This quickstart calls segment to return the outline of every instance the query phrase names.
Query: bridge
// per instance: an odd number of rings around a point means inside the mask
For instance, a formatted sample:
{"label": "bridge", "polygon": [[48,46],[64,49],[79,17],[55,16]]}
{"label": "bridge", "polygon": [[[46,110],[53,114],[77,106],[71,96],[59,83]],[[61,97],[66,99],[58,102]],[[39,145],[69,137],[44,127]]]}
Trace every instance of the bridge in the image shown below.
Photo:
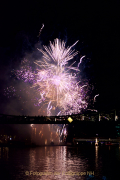
{"label": "bridge", "polygon": [[[61,122],[65,123],[71,123],[71,122],[68,121],[68,118],[70,118],[74,121],[72,123],[77,123],[83,121],[81,122],[88,121],[98,122],[100,121],[110,121],[107,119],[105,118],[100,120],[98,114],[93,114],[93,116],[91,116],[87,114],[86,115],[80,114],[71,115],[59,116],[24,116],[26,115],[22,116],[12,115],[0,114],[0,123],[26,123],[31,124],[31,123],[35,124],[44,123],[63,123]],[[120,121],[120,119],[116,119],[116,122],[119,121]],[[111,121],[115,121],[114,118],[110,120]]]}
{"label": "bridge", "polygon": [[114,144],[117,144],[115,143],[119,144],[120,147],[120,138],[116,139],[110,139],[112,138],[107,139],[95,138],[88,139],[80,138],[74,138],[73,141],[74,144],[79,144],[79,142],[88,142],[95,143],[95,145],[101,144],[105,143],[106,145],[108,143],[109,146],[109,143]]}
{"label": "bridge", "polygon": [[0,123],[25,123],[31,124],[32,122],[32,124],[47,123],[47,124],[50,123],[54,123],[54,124],[59,122],[60,123],[69,123],[68,118],[71,117],[71,120],[72,118],[73,122],[78,121],[82,121],[82,115],[78,114],[79,115],[72,115],[68,116],[70,115],[60,116],[20,116],[12,115],[0,114]]}

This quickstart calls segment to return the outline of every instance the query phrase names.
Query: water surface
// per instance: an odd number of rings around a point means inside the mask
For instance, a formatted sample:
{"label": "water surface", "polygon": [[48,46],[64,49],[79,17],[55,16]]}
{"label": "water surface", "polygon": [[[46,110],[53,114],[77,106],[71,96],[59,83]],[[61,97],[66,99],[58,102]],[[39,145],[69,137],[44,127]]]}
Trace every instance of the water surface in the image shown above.
{"label": "water surface", "polygon": [[61,146],[50,146],[48,147],[23,148],[4,147],[0,147],[0,179],[23,180],[23,179],[28,180],[48,179],[49,180],[60,179],[71,180],[82,179],[80,180],[89,179],[97,179],[95,180],[104,179],[108,179],[113,180],[120,179],[120,148],[117,146],[94,147],[94,146],[73,147]]}

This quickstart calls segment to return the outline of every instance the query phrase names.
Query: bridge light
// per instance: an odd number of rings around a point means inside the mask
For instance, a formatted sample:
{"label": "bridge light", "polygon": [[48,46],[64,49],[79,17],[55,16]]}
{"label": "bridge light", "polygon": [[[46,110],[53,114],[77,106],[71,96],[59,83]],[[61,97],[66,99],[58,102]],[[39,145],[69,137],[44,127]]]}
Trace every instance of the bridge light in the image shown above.
{"label": "bridge light", "polygon": [[74,120],[70,117],[69,116],[68,120],[70,123]]}

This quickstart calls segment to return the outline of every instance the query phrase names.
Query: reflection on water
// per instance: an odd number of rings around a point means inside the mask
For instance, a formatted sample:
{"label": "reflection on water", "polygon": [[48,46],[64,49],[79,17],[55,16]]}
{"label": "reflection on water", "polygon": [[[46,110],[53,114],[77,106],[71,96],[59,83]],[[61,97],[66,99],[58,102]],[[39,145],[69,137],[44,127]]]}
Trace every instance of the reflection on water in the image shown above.
{"label": "reflection on water", "polygon": [[6,159],[8,159],[8,155],[9,149],[8,147],[0,147],[0,159],[4,157]]}
{"label": "reflection on water", "polygon": [[97,169],[98,167],[98,146],[95,146],[95,163]]}
{"label": "reflection on water", "polygon": [[16,148],[0,147],[0,179],[13,179],[11,180],[28,179],[32,180],[45,179],[51,180],[58,179],[74,179],[72,180],[80,179],[84,180],[85,179],[120,179],[119,171],[120,167],[120,147],[111,147],[107,146],[107,147],[92,146],[84,147],[79,147],[55,146],[47,147],[25,148]]}
{"label": "reflection on water", "polygon": [[[29,162],[29,167],[27,170],[28,172],[32,171],[31,174],[36,171],[39,172],[51,172],[51,176],[48,177],[51,179],[59,179],[63,178],[66,179],[70,179],[71,177],[71,175],[67,175],[67,178],[65,175],[66,173],[71,171],[74,172],[81,172],[86,171],[86,167],[85,160],[78,157],[76,153],[70,149],[66,149],[68,148],[65,146],[58,146],[54,147],[44,147],[40,148],[30,149],[29,154],[30,164]],[[44,179],[47,177],[41,176],[42,179]],[[71,178],[73,179],[77,176],[73,177]]]}

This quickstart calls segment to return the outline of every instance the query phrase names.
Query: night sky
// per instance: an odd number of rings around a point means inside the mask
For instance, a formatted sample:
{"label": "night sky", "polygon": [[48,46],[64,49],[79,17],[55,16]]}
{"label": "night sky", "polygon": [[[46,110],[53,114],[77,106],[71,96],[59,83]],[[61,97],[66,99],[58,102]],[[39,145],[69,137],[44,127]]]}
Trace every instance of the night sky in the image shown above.
{"label": "night sky", "polygon": [[[10,74],[13,68],[14,70],[20,63],[22,59],[31,54],[35,57],[36,47],[44,45],[49,45],[49,41],[53,41],[55,38],[59,38],[65,41],[67,46],[71,46],[75,41],[80,40],[74,48],[81,53],[78,54],[78,63],[79,61],[79,56],[86,55],[86,59],[81,66],[81,75],[83,79],[88,79],[90,85],[95,87],[91,93],[91,100],[96,94],[100,94],[95,105],[95,108],[100,109],[112,109],[116,108],[119,109],[120,98],[119,93],[120,64],[119,59],[119,40],[120,12],[119,14],[120,5],[120,1],[99,1],[75,0],[73,1],[24,1],[5,1],[0,4],[0,85],[0,113],[17,114],[22,107],[22,105],[18,106],[15,111],[10,106],[16,106],[15,102],[6,99],[4,95],[4,89],[12,85],[14,76]],[[44,27],[39,38],[38,36],[43,23]],[[32,108],[32,105],[29,110],[25,110],[24,114],[29,112]],[[16,79],[15,83],[17,83]]]}

